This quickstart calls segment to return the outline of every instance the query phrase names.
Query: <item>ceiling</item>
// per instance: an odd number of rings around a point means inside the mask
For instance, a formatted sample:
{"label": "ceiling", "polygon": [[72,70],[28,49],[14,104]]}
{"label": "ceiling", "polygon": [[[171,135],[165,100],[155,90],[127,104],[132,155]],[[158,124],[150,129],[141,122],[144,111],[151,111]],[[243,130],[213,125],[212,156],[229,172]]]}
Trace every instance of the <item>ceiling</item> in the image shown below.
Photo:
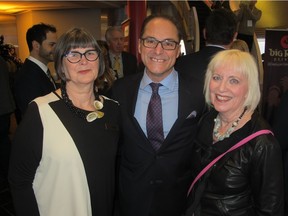
{"label": "ceiling", "polygon": [[100,1],[95,0],[93,1],[54,1],[56,0],[50,1],[33,0],[31,1],[1,1],[0,4],[0,23],[4,23],[15,22],[15,15],[29,11],[46,10],[62,9],[91,8],[105,9],[112,8],[119,8],[126,4],[127,1],[112,1],[114,0]]}

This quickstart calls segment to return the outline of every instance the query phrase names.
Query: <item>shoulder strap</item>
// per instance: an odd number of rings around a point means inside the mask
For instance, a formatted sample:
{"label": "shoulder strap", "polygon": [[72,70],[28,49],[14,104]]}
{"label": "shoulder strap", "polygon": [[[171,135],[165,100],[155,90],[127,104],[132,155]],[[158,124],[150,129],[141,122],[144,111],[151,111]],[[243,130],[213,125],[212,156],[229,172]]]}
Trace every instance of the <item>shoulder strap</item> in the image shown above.
{"label": "shoulder strap", "polygon": [[240,147],[256,137],[263,134],[269,134],[269,133],[273,134],[272,131],[268,130],[260,130],[248,136],[240,141],[235,145],[234,145],[229,149],[225,152],[221,154],[213,160],[203,169],[202,170],[196,177],[190,186],[188,192],[187,191],[187,196],[189,195],[192,189],[195,184],[210,168],[219,160],[226,154]]}

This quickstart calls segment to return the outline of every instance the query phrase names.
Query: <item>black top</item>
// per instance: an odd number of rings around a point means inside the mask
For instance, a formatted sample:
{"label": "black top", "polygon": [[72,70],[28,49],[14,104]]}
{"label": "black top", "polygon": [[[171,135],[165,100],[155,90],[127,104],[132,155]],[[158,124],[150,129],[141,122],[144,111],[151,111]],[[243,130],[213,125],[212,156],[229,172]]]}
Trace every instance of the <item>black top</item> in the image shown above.
{"label": "black top", "polygon": [[[13,144],[12,151],[9,177],[16,213],[24,216],[31,215],[35,216],[39,214],[38,210],[48,215],[56,209],[53,201],[55,194],[59,193],[61,197],[55,197],[59,205],[59,209],[56,208],[57,215],[61,215],[62,210],[67,213],[68,207],[73,214],[77,214],[75,209],[79,208],[80,203],[84,203],[87,209],[92,209],[92,215],[111,216],[113,208],[114,193],[115,159],[119,132],[118,125],[118,104],[111,100],[105,99],[103,109],[104,117],[90,122],[80,118],[70,111],[64,102],[51,93],[49,98],[54,97],[54,100],[48,103],[35,102],[31,103],[23,120],[17,130]],[[81,191],[87,192],[87,185],[89,190],[87,202],[81,199]],[[78,176],[77,173],[84,173],[84,175]],[[46,189],[46,193],[41,193]]]}
{"label": "black top", "polygon": [[[194,192],[199,188],[204,186],[204,191],[201,195],[198,211],[195,215],[220,215],[247,216],[260,216],[264,215],[283,216],[283,176],[281,154],[280,147],[273,135],[269,134],[265,134],[257,137],[247,143],[243,146],[227,154],[214,165],[194,187]],[[243,127],[231,134],[229,138],[217,142],[213,144],[213,136],[214,118],[216,118],[217,112],[214,109],[203,118],[195,143],[193,162],[194,177],[210,162],[219,155],[249,135],[257,131],[270,128],[258,113],[254,113],[251,120],[246,123]],[[191,193],[191,200],[198,198],[200,188],[194,199]]]}

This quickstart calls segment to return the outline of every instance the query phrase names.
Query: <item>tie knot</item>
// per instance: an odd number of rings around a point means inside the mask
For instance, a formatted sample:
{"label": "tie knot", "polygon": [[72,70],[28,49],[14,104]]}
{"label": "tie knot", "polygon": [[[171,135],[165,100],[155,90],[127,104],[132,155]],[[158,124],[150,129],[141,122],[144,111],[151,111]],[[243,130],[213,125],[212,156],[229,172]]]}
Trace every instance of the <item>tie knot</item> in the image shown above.
{"label": "tie knot", "polygon": [[114,60],[118,61],[120,58],[120,56],[116,55],[115,57],[114,55]]}
{"label": "tie knot", "polygon": [[154,93],[158,93],[158,90],[161,85],[162,87],[162,84],[160,83],[153,83],[153,82],[149,84],[151,86],[153,94]]}

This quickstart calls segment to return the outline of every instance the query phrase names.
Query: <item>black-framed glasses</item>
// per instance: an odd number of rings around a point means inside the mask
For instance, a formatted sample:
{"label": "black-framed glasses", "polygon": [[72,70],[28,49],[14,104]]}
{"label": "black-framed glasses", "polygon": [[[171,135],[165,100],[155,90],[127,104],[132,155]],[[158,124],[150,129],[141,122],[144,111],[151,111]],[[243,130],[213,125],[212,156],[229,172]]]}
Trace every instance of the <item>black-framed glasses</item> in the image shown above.
{"label": "black-framed glasses", "polygon": [[77,51],[72,51],[68,53],[63,55],[63,56],[67,58],[67,60],[71,63],[77,63],[81,61],[82,57],[82,56],[86,56],[84,57],[88,60],[87,61],[93,62],[91,61],[96,61],[98,59],[99,55],[99,53],[95,50],[88,50],[86,51],[87,52],[81,53]]}
{"label": "black-framed glasses", "polygon": [[175,50],[176,48],[179,44],[179,43],[173,40],[166,39],[161,41],[158,40],[152,37],[149,37],[145,38],[141,38],[141,39],[143,43],[144,47],[151,48],[156,48],[158,45],[160,43],[163,49],[166,50]]}

